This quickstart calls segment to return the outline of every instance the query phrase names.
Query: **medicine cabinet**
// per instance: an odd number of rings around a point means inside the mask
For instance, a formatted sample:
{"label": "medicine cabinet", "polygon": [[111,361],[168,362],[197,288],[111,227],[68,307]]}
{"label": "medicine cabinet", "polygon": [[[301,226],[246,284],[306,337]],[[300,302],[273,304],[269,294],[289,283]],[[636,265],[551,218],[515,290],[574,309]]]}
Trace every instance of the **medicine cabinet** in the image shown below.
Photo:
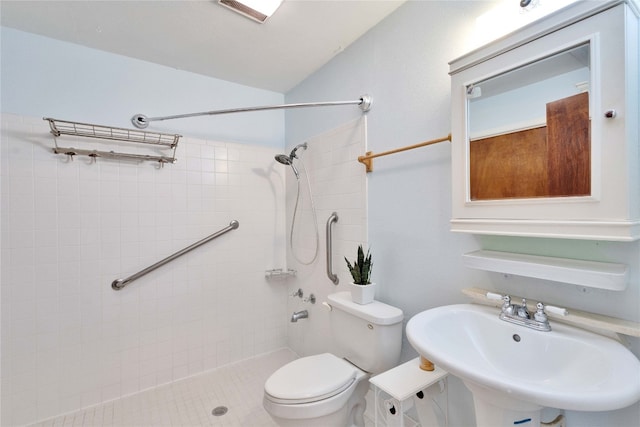
{"label": "medicine cabinet", "polygon": [[452,114],[453,231],[486,234],[628,241],[640,239],[640,158],[638,130],[639,64],[638,8],[633,1],[612,0],[603,2],[579,1],[507,36],[451,62]]}

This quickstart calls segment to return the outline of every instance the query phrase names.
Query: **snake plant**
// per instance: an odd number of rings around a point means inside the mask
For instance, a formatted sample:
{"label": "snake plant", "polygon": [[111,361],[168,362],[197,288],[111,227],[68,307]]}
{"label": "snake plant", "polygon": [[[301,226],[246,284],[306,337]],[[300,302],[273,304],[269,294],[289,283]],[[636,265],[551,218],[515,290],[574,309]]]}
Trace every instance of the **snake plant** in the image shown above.
{"label": "snake plant", "polygon": [[349,260],[345,257],[346,262],[353,279],[353,283],[359,285],[365,285],[370,284],[370,276],[373,263],[372,262],[372,257],[369,250],[367,252],[365,257],[362,245],[358,246],[357,258],[352,265]]}

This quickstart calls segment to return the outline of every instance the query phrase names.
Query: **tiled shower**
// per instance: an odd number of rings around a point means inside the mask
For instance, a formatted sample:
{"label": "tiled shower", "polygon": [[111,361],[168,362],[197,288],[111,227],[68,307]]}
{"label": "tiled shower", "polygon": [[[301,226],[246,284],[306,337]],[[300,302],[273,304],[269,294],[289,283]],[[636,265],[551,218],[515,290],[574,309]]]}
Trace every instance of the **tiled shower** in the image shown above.
{"label": "tiled shower", "polygon": [[[316,352],[328,344],[328,319],[319,304],[312,307],[309,321],[289,324],[290,311],[303,302],[289,296],[292,288],[302,287],[318,295],[319,302],[329,293],[338,290],[325,276],[324,227],[326,213],[337,209],[341,214],[335,244],[337,253],[366,238],[364,176],[354,159],[365,148],[365,118],[310,140],[304,159],[318,209],[320,252],[312,266],[297,266],[286,248],[293,200],[291,171],[273,160],[278,149],[184,137],[176,153],[179,162],[161,167],[153,163],[138,163],[53,154],[54,142],[47,123],[38,118],[4,114],[2,118],[1,176],[2,180],[2,425],[29,424],[195,375],[245,359],[289,347],[301,355]],[[241,226],[114,292],[110,282],[132,274],[229,225],[231,220],[238,220]],[[282,280],[265,279],[266,270],[288,267],[298,270],[298,276]],[[308,227],[307,197],[303,194],[299,224]],[[335,255],[336,272],[346,278],[346,271]]]}
{"label": "tiled shower", "polygon": [[[6,115],[2,117],[2,425],[24,424],[176,380],[235,361],[287,346],[286,289],[281,285],[264,281],[265,269],[284,265],[284,171],[273,166],[274,149],[185,138],[178,147],[178,163],[160,168],[151,163],[131,163],[52,154],[53,139],[44,120]],[[114,292],[109,284],[115,279],[132,274],[228,225],[231,220],[239,220],[240,227],[130,284],[126,289]]]}

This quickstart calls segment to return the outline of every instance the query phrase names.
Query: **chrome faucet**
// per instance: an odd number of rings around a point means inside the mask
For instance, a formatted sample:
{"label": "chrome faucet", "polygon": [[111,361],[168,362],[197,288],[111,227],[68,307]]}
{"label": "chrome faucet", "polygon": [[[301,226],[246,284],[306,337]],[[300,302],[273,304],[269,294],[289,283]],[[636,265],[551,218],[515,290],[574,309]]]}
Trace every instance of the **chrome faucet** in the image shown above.
{"label": "chrome faucet", "polygon": [[304,310],[296,312],[293,313],[291,318],[291,322],[296,322],[300,319],[308,318],[308,312],[307,310]]}
{"label": "chrome faucet", "polygon": [[522,305],[512,304],[510,296],[506,295],[502,297],[503,303],[499,317],[502,320],[541,331],[551,331],[547,316],[544,310],[544,304],[540,302],[536,305],[536,311],[533,315],[527,310],[526,299],[522,299]]}
{"label": "chrome faucet", "polygon": [[526,299],[522,298],[522,304],[518,307],[517,308],[517,316],[520,318],[526,319],[530,319],[530,314],[527,308],[526,303]]}

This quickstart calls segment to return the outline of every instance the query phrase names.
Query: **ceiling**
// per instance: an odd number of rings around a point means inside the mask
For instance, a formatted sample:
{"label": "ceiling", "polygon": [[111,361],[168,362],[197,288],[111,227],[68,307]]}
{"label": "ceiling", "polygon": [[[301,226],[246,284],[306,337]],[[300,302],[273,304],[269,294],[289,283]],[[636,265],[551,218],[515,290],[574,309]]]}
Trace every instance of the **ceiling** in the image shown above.
{"label": "ceiling", "polygon": [[284,93],[293,88],[405,2],[407,0],[285,0],[276,13],[263,24],[257,23],[218,4],[217,0],[65,1],[50,0],[46,1],[2,0],[0,4],[0,23],[4,26],[155,63],[249,86]]}

